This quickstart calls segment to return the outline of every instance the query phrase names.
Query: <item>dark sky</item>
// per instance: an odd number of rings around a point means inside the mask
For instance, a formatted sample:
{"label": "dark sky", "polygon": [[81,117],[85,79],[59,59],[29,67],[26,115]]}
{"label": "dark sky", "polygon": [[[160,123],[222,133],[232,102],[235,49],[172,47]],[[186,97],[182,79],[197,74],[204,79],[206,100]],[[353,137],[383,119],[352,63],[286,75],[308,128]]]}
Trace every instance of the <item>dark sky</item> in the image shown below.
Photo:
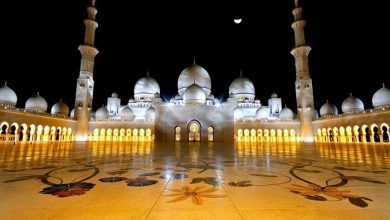
{"label": "dark sky", "polygon": [[[96,34],[96,46],[100,52],[96,58],[94,79],[95,89],[93,105],[95,109],[105,103],[108,96],[114,91],[118,92],[123,105],[133,96],[134,83],[150,69],[151,74],[160,84],[162,96],[168,99],[177,92],[177,80],[181,71],[191,64],[193,56],[197,57],[197,63],[208,71],[212,80],[212,92],[216,97],[227,98],[230,82],[239,75],[240,68],[244,70],[244,75],[252,80],[256,88],[256,96],[265,106],[271,93],[276,92],[283,98],[283,102],[296,109],[294,85],[295,79],[294,60],[290,52],[294,45],[293,32],[291,28],[293,0],[239,1],[233,3],[206,1],[182,1],[178,4],[170,1],[115,1],[97,0],[99,27]],[[381,0],[363,1],[301,0],[304,11],[304,17],[307,21],[306,32],[307,42],[313,49],[310,55],[310,68],[314,86],[315,104],[317,109],[328,99],[340,108],[342,102],[351,92],[357,97],[361,98],[368,109],[372,106],[371,97],[384,81],[389,86],[390,38],[389,14],[386,1]],[[23,107],[26,100],[38,91],[49,102],[49,107],[62,97],[69,106],[73,109],[76,81],[79,74],[80,56],[77,47],[83,41],[84,27],[82,20],[86,17],[87,0],[57,1],[48,0],[36,1],[21,0],[2,3],[0,17],[2,38],[0,76],[0,82],[7,81],[9,86],[18,94],[18,106]],[[238,25],[233,22],[235,16],[242,16],[243,22]]]}

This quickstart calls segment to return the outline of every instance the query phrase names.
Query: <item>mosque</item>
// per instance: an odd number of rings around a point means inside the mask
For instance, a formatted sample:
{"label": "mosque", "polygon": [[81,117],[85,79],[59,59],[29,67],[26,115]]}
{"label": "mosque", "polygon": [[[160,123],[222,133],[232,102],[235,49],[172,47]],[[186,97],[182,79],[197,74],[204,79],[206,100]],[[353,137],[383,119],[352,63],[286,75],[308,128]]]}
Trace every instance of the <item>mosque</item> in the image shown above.
{"label": "mosque", "polygon": [[229,97],[225,102],[221,102],[213,96],[211,78],[208,72],[194,61],[192,65],[186,68],[180,73],[177,84],[178,88],[177,95],[167,102],[160,99],[160,87],[157,81],[147,74],[136,82],[134,89],[134,98],[127,101],[121,100],[117,93],[112,93],[105,104],[95,111],[92,110],[93,92],[95,83],[93,78],[94,60],[99,51],[94,45],[95,31],[98,26],[96,19],[97,10],[93,1],[87,9],[89,17],[83,21],[86,27],[84,43],[78,47],[82,57],[79,76],[77,80],[75,106],[72,110],[62,101],[55,103],[48,112],[49,105],[44,98],[37,94],[26,101],[24,106],[18,106],[16,93],[5,83],[0,89],[0,141],[21,142],[78,141],[191,141],[198,142],[217,141],[260,142],[264,141],[323,142],[366,143],[389,142],[390,106],[390,90],[383,85],[372,97],[372,103],[366,104],[352,94],[341,104],[341,111],[333,104],[326,101],[318,111],[314,108],[313,84],[309,71],[309,55],[311,48],[305,41],[304,27],[305,21],[302,16],[303,9],[296,3],[293,12],[294,20],[292,25],[295,35],[295,46],[290,53],[295,57],[296,77],[295,85],[297,108],[293,110],[283,105],[282,98],[273,93],[265,105],[257,99],[253,82],[242,75],[232,81],[229,87]]}

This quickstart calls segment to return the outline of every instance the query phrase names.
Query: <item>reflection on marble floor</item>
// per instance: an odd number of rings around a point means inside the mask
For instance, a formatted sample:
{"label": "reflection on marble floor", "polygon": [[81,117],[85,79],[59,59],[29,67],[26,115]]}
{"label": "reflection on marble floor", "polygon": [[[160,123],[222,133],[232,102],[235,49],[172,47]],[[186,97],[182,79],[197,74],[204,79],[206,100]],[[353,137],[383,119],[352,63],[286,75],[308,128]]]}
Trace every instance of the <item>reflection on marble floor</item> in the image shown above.
{"label": "reflection on marble floor", "polygon": [[149,142],[135,143],[130,142],[73,144],[75,143],[58,143],[10,144],[0,144],[0,153],[0,219],[147,219],[283,219],[287,218],[306,219],[316,218],[335,219],[365,218],[386,219],[390,214],[390,209],[386,203],[390,198],[390,145],[382,144],[316,144],[278,143],[153,143]]}

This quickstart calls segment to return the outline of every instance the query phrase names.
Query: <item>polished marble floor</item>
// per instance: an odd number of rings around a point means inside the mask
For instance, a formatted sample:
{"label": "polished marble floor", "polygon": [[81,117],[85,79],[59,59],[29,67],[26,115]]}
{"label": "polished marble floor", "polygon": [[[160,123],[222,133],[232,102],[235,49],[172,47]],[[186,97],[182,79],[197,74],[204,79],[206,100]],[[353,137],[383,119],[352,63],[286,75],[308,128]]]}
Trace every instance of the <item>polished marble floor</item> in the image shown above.
{"label": "polished marble floor", "polygon": [[0,144],[0,219],[214,219],[390,219],[390,144],[348,144],[242,143],[131,143],[121,143],[70,143]]}

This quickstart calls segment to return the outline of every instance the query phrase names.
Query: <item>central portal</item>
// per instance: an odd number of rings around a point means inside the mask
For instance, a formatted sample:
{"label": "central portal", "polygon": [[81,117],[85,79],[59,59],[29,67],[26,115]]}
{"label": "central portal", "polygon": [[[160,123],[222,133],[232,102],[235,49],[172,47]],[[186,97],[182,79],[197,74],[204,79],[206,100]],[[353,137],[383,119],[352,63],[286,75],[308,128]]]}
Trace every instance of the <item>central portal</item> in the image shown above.
{"label": "central portal", "polygon": [[200,135],[201,127],[199,122],[195,120],[192,120],[188,125],[188,130],[189,134],[188,135],[189,141],[194,141],[199,142],[200,140]]}

